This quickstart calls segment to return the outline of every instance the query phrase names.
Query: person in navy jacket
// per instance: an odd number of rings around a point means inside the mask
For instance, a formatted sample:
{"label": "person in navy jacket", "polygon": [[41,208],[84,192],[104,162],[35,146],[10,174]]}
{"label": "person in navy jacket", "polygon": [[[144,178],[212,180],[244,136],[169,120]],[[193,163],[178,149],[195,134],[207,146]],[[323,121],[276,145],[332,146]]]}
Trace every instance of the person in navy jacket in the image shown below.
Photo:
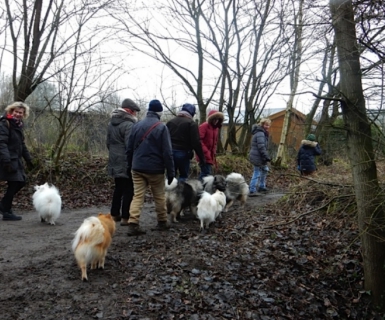
{"label": "person in navy jacket", "polygon": [[300,150],[299,148],[297,159],[298,170],[300,171],[302,175],[310,175],[317,170],[315,162],[315,156],[321,155],[322,151],[318,143],[314,134],[309,134],[305,140],[302,140]]}
{"label": "person in navy jacket", "polygon": [[167,181],[170,185],[175,176],[174,164],[170,134],[166,125],[160,120],[163,110],[162,103],[158,100],[152,100],[149,104],[148,112],[145,118],[134,125],[131,131],[126,152],[127,158],[127,173],[132,176],[134,187],[134,195],[130,207],[130,214],[128,222],[128,236],[134,236],[144,234],[146,231],[139,228],[139,221],[142,208],[144,203],[145,193],[149,185],[155,204],[155,211],[157,215],[158,224],[153,230],[163,231],[169,229],[165,194],[165,170],[167,173]]}

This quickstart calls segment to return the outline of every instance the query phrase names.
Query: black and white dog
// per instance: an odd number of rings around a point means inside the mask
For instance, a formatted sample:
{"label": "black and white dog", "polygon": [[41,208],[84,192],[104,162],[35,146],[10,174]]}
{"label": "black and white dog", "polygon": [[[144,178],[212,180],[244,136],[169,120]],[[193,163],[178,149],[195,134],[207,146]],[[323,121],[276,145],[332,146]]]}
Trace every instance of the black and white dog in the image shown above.
{"label": "black and white dog", "polygon": [[196,218],[197,214],[197,206],[200,196],[203,191],[203,185],[199,180],[195,179],[189,179],[184,182],[176,180],[175,177],[173,181],[169,186],[166,179],[165,185],[167,208],[167,212],[171,214],[171,222],[178,222],[177,219],[181,213],[181,211],[189,207],[191,212]]}

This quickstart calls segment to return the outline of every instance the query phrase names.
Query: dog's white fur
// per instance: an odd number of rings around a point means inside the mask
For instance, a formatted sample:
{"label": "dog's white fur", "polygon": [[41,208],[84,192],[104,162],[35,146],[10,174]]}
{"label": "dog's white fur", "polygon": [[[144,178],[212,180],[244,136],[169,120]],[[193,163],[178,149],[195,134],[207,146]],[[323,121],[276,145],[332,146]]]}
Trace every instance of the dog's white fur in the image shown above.
{"label": "dog's white fur", "polygon": [[202,194],[197,207],[197,215],[200,221],[200,230],[207,229],[210,223],[214,222],[218,216],[220,216],[221,212],[224,208],[226,204],[226,198],[225,194],[221,191],[217,190],[213,195],[205,191]]}
{"label": "dog's white fur", "polygon": [[47,222],[52,225],[55,225],[55,221],[60,217],[62,201],[58,189],[54,186],[47,183],[39,186],[34,187],[35,191],[33,195],[33,204],[37,212],[41,222]]}
{"label": "dog's white fur", "polygon": [[173,178],[173,180],[171,184],[168,184],[167,178],[165,181],[165,191],[169,191],[173,190],[177,187],[178,181],[176,178]]}

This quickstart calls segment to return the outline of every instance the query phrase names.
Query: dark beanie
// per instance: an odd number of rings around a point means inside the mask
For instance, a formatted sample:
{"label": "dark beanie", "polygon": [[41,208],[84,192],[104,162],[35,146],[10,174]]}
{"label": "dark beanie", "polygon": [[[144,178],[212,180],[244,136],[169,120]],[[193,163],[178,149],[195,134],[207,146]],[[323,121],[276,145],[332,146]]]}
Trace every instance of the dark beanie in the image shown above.
{"label": "dark beanie", "polygon": [[313,134],[309,134],[306,139],[310,141],[315,141],[316,139],[315,135]]}
{"label": "dark beanie", "polygon": [[124,108],[129,109],[135,111],[140,111],[140,108],[138,106],[133,100],[129,99],[124,99],[122,103],[121,108]]}
{"label": "dark beanie", "polygon": [[194,117],[195,113],[196,113],[196,109],[194,105],[186,103],[186,104],[183,105],[181,110],[183,111],[187,111],[190,115]]}
{"label": "dark beanie", "polygon": [[162,112],[163,110],[163,108],[161,102],[158,100],[151,100],[149,104],[148,110],[150,111],[157,112]]}

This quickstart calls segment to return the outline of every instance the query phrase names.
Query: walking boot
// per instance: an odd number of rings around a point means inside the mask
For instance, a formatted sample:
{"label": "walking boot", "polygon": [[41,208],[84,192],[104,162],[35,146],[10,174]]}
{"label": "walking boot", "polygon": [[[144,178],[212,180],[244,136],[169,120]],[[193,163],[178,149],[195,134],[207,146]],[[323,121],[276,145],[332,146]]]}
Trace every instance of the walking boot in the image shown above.
{"label": "walking boot", "polygon": [[128,226],[129,224],[128,223],[128,219],[126,219],[122,218],[120,225],[123,226]]}
{"label": "walking boot", "polygon": [[117,222],[121,221],[121,217],[119,216],[112,216],[112,217],[115,222]]}
{"label": "walking boot", "polygon": [[1,220],[10,221],[17,221],[22,219],[22,217],[20,216],[18,216],[10,212],[3,212],[3,219]]}
{"label": "walking boot", "polygon": [[135,236],[142,235],[146,234],[146,232],[140,228],[138,224],[134,223],[128,223],[128,230],[127,235],[130,236]]}
{"label": "walking boot", "polygon": [[168,221],[159,221],[156,227],[151,229],[153,231],[166,231],[170,229],[170,225],[166,222]]}

